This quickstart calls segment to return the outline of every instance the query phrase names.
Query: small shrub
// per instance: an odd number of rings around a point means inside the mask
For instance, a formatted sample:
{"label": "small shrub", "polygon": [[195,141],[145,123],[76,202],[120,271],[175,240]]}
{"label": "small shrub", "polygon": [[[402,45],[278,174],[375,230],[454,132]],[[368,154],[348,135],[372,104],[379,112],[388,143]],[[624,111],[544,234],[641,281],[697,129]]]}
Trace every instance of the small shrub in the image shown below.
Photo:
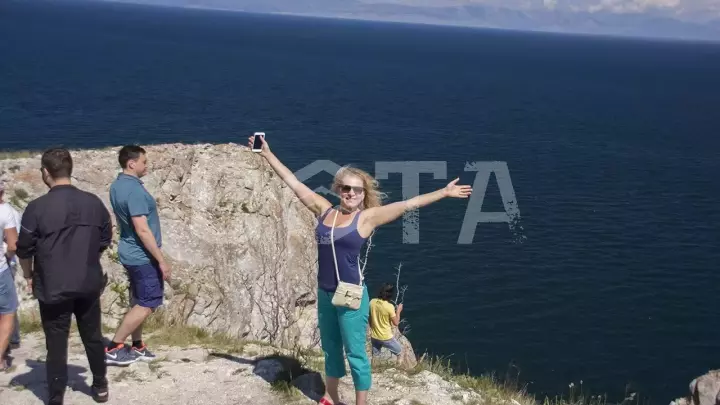
{"label": "small shrub", "polygon": [[115,251],[114,250],[110,250],[108,254],[109,259],[114,262],[116,263],[120,263],[119,254]]}
{"label": "small shrub", "polygon": [[26,200],[30,195],[29,194],[25,189],[21,188],[15,188],[14,190],[15,196],[22,200]]}
{"label": "small shrub", "polygon": [[11,198],[10,196],[10,203],[14,206],[18,208],[22,208],[23,206],[23,201],[15,195],[14,194]]}
{"label": "small shrub", "polygon": [[26,334],[43,331],[43,329],[40,316],[38,311],[34,310],[26,310],[18,313],[20,327],[20,331],[22,334]]}
{"label": "small shrub", "polygon": [[295,387],[290,383],[284,380],[277,380],[271,383],[271,391],[277,395],[287,400],[296,399],[302,397],[302,393]]}

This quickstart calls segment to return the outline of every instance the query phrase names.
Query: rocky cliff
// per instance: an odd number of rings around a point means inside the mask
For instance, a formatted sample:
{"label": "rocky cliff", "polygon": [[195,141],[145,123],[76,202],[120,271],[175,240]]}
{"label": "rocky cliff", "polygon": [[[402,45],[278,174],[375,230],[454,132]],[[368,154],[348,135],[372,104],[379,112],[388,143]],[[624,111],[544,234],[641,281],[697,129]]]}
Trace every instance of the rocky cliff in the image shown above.
{"label": "rocky cliff", "polygon": [[720,405],[720,370],[711,370],[706,374],[697,378],[693,379],[689,385],[689,390],[686,396],[673,401],[670,405]]}
{"label": "rocky cliff", "polygon": [[[167,332],[183,336],[182,328],[176,328],[171,331],[149,331],[148,336],[158,358],[150,363],[138,362],[127,367],[108,367],[110,404],[131,404],[164,405],[187,404],[200,405],[221,404],[252,405],[256,404],[289,405],[317,404],[325,389],[322,373],[322,355],[317,352],[305,355],[298,359],[283,351],[263,344],[234,344],[230,347],[218,346],[209,339],[204,342],[184,342],[183,346],[163,346],[160,342],[167,342]],[[408,371],[385,366],[373,370],[373,386],[369,394],[369,405],[539,405],[521,393],[505,391],[490,384],[479,384],[467,379],[450,380],[422,366]],[[40,331],[25,333],[21,348],[13,351],[11,356],[13,365],[7,373],[0,373],[0,404],[35,405],[47,402],[44,337]],[[92,379],[85,353],[77,331],[73,330],[70,337],[68,359],[68,386],[64,403],[76,405],[94,405],[89,389]],[[354,403],[354,387],[350,374],[340,380],[340,396],[348,404]],[[39,324],[25,326],[37,330]]]}
{"label": "rocky cliff", "polygon": [[[163,315],[167,321],[190,325],[244,339],[265,341],[283,347],[317,345],[319,341],[316,318],[316,252],[313,231],[315,219],[276,175],[262,158],[240,145],[170,144],[147,147],[150,174],[142,179],[150,193],[156,197],[162,223],[163,249],[173,268],[173,278],[168,284]],[[119,172],[116,147],[98,150],[73,150],[74,169],[73,182],[78,188],[98,194],[112,213],[108,197],[109,186]],[[6,200],[22,211],[29,201],[47,192],[39,174],[40,155],[0,160],[0,178],[7,183]],[[117,228],[115,228],[114,245],[103,257],[103,266],[110,280],[103,296],[104,323],[114,326],[127,309],[127,282],[124,270],[116,259]],[[35,301],[23,294],[22,307],[35,306]],[[17,282],[23,288],[21,276]]]}

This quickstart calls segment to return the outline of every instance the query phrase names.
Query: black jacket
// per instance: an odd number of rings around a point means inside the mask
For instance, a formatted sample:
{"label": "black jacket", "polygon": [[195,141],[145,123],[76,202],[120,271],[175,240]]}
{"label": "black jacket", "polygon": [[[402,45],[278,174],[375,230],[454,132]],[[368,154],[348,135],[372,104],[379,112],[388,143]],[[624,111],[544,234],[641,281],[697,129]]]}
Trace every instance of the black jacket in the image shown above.
{"label": "black jacket", "polygon": [[112,225],[109,212],[106,207],[96,195],[78,189],[70,184],[52,187],[47,194],[32,201],[23,213],[16,254],[21,260],[34,257],[33,290],[35,297],[44,303],[51,304],[74,298],[100,294],[106,281],[100,262],[101,253],[110,245],[112,237]]}

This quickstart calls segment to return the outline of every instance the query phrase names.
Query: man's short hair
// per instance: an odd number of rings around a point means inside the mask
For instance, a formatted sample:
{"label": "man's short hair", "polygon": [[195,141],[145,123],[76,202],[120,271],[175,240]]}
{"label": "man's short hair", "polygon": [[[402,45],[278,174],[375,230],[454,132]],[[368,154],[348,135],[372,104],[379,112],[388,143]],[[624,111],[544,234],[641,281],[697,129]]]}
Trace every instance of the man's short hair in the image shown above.
{"label": "man's short hair", "polygon": [[65,178],[70,178],[72,174],[73,166],[72,158],[69,151],[64,148],[51,148],[44,152],[41,159],[41,167],[47,170],[48,174],[54,179]]}
{"label": "man's short hair", "polygon": [[118,160],[121,168],[126,169],[129,160],[134,160],[139,159],[141,155],[146,154],[146,151],[141,147],[137,145],[126,145],[121,148],[118,155]]}

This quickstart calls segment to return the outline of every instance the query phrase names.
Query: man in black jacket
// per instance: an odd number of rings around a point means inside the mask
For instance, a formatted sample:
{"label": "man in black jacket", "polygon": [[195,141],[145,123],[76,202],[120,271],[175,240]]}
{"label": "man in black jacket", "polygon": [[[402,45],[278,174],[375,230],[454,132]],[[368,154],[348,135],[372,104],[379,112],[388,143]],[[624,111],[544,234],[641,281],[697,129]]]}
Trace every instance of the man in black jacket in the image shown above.
{"label": "man in black jacket", "polygon": [[73,164],[69,151],[65,149],[49,149],[42,156],[40,169],[43,181],[51,189],[47,194],[36,199],[27,206],[22,218],[20,235],[17,244],[17,254],[30,290],[39,302],[40,313],[47,344],[47,377],[49,393],[49,405],[62,405],[67,382],[67,358],[69,327],[74,313],[93,376],[92,393],[96,402],[106,402],[108,398],[104,345],[102,340],[100,298],[106,280],[100,262],[101,253],[111,244],[112,226],[109,211],[96,195],[78,189],[70,184]]}

